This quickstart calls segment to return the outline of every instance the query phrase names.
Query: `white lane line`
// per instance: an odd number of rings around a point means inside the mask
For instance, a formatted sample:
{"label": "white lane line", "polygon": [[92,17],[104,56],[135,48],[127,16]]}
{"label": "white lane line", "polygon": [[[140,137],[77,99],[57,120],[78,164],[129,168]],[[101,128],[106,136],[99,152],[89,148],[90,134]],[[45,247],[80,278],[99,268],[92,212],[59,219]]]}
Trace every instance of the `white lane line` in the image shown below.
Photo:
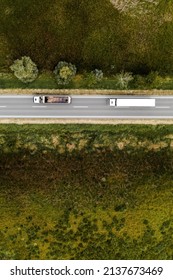
{"label": "white lane line", "polygon": [[14,99],[19,98],[26,98],[30,99],[33,98],[33,95],[28,96],[22,95],[1,95],[0,98],[16,98]]}
{"label": "white lane line", "polygon": [[158,99],[173,99],[173,95],[167,96],[169,95],[157,96],[153,96],[155,95],[151,96],[150,97]]}
{"label": "white lane line", "polygon": [[10,115],[12,116],[4,115],[0,115],[0,118],[38,118],[36,119],[43,118],[50,118],[55,119],[53,118],[64,119],[71,119],[75,118],[86,119],[109,119],[128,119],[172,119],[173,121],[173,116],[26,116],[28,115],[24,116]]}
{"label": "white lane line", "polygon": [[32,108],[46,108],[48,106],[32,106]]}
{"label": "white lane line", "polygon": [[88,108],[88,106],[73,106],[73,108]]}
{"label": "white lane line", "polygon": [[155,108],[157,109],[158,107],[158,109],[163,108],[170,108],[170,106],[156,106]]}
{"label": "white lane line", "polygon": [[0,108],[4,108],[8,106],[0,106]]}
{"label": "white lane line", "polygon": [[124,94],[120,95],[113,95],[111,92],[110,94],[96,95],[92,94],[94,95],[86,95],[88,94],[79,95],[71,94],[70,96],[73,98],[104,98],[102,99],[107,98],[107,99],[112,98],[120,98],[124,99],[122,98],[129,99],[127,98],[137,99],[135,98],[140,99],[149,99],[147,98],[152,99],[173,99],[173,94],[168,96],[168,95],[157,96],[155,95],[137,95],[133,94],[125,95]]}

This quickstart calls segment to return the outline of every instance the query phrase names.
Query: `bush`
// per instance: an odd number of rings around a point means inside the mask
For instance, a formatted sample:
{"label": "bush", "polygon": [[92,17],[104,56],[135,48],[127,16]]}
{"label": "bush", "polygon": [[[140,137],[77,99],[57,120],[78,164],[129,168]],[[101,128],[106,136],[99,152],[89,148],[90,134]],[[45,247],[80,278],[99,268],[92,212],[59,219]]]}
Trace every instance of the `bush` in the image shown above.
{"label": "bush", "polygon": [[10,68],[14,73],[14,74],[18,79],[24,83],[28,83],[32,82],[37,78],[38,74],[38,70],[36,64],[29,58],[31,57],[24,56],[20,59],[18,59],[14,61],[14,62],[10,67]]}
{"label": "bush", "polygon": [[103,74],[102,70],[100,70],[96,69],[88,73],[86,71],[84,74],[85,87],[90,88],[96,88],[94,87],[98,85],[97,84],[103,79]]}
{"label": "bush", "polygon": [[132,88],[138,89],[142,89],[146,88],[146,81],[145,76],[139,75],[135,75],[132,83]]}
{"label": "bush", "polygon": [[56,79],[57,83],[61,85],[65,85],[69,83],[75,75],[76,73],[76,66],[70,63],[64,62],[65,61],[60,61],[55,68],[54,72]]}
{"label": "bush", "polygon": [[118,74],[115,76],[117,85],[120,89],[127,89],[129,84],[129,82],[133,80],[132,73],[128,72],[123,72],[122,70],[122,72]]}
{"label": "bush", "polygon": [[155,82],[159,75],[160,74],[156,71],[154,71],[156,72],[152,71],[147,75],[146,80],[146,82],[151,85],[151,84]]}
{"label": "bush", "polygon": [[95,70],[91,72],[94,76],[96,80],[97,81],[101,81],[103,78],[103,74],[102,70],[95,69]]}

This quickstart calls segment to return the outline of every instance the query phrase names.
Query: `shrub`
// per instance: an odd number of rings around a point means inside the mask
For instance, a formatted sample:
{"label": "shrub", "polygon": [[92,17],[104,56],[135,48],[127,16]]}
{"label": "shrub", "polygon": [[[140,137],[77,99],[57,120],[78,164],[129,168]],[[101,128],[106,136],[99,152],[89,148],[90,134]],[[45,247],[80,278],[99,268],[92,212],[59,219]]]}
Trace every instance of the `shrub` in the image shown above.
{"label": "shrub", "polygon": [[94,88],[97,84],[99,82],[103,79],[103,74],[102,70],[101,70],[96,69],[88,73],[86,71],[84,74],[85,87],[90,88]]}
{"label": "shrub", "polygon": [[56,80],[58,84],[65,85],[69,83],[75,75],[76,73],[76,66],[70,63],[68,63],[64,61],[60,61],[55,68],[54,72],[56,79]]}
{"label": "shrub", "polygon": [[133,82],[132,87],[133,88],[138,89],[142,89],[146,88],[146,81],[145,76],[137,75],[135,75],[132,84]]}
{"label": "shrub", "polygon": [[127,89],[130,81],[134,80],[133,79],[132,73],[128,72],[126,72],[122,71],[122,72],[118,74],[115,76],[117,85],[120,89]]}
{"label": "shrub", "polygon": [[89,73],[85,73],[84,75],[85,87],[90,88],[94,87],[95,86],[97,82],[96,81],[95,75],[91,72]]}
{"label": "shrub", "polygon": [[38,70],[36,64],[32,61],[30,57],[24,56],[19,59],[15,60],[13,64],[10,67],[10,68],[14,73],[14,74],[18,79],[24,83],[28,83],[32,82],[36,79],[38,74]]}
{"label": "shrub", "polygon": [[96,81],[101,81],[103,78],[103,74],[102,70],[95,69],[95,70],[91,72],[95,77]]}
{"label": "shrub", "polygon": [[146,80],[146,81],[149,85],[150,84],[154,83],[157,79],[159,75],[160,74],[156,71],[154,71],[156,72],[152,71],[147,75]]}

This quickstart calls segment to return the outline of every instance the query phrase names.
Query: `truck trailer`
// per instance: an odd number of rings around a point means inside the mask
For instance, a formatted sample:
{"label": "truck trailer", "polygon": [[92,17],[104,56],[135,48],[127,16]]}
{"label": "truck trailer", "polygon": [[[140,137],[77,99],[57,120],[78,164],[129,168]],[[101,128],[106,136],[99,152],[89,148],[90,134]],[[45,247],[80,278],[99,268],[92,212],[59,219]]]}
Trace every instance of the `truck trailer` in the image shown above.
{"label": "truck trailer", "polygon": [[110,106],[117,107],[155,107],[155,99],[153,98],[129,98],[131,99],[127,98],[110,98],[109,102]]}
{"label": "truck trailer", "polygon": [[35,103],[40,103],[55,104],[70,104],[71,102],[71,98],[70,96],[66,96],[50,95],[46,96],[46,95],[44,96],[34,96],[33,101]]}

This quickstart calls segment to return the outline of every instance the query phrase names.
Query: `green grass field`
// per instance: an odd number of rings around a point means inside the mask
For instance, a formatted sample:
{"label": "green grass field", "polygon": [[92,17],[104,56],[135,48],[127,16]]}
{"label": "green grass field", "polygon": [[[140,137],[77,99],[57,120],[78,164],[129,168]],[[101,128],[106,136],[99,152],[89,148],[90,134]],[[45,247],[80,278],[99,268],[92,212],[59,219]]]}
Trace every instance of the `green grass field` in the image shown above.
{"label": "green grass field", "polygon": [[0,125],[0,215],[0,259],[172,259],[173,210],[172,206],[173,196],[173,160],[173,126],[117,125],[41,125]]}

